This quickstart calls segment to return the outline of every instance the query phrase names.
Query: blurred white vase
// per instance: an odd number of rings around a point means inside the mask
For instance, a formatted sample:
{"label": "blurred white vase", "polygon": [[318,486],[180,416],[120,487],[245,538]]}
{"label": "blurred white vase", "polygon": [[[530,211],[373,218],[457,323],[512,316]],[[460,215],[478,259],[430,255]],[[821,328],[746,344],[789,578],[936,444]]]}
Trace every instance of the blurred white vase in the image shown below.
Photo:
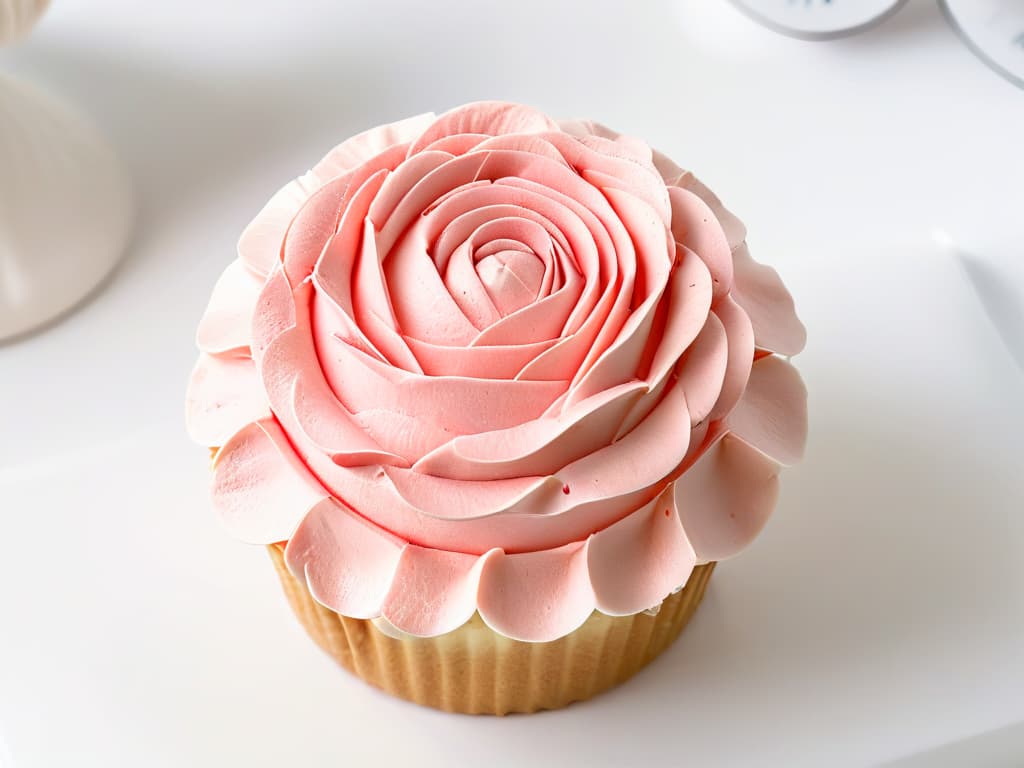
{"label": "blurred white vase", "polygon": [[[107,276],[123,254],[130,231],[133,210],[128,177],[110,145],[89,122],[53,98],[25,84],[0,74],[0,340],[23,334],[48,322],[81,301]],[[43,0],[0,0],[0,43],[22,37],[48,3]]]}
{"label": "blurred white vase", "polygon": [[0,0],[0,45],[5,45],[18,40],[25,36],[45,10],[49,4],[49,0]]}
{"label": "blurred white vase", "polygon": [[121,258],[130,230],[132,211],[130,188],[126,174],[112,149],[98,131],[79,116],[46,95],[18,81],[0,75],[0,221],[0,339],[22,334],[59,315],[90,293]]}

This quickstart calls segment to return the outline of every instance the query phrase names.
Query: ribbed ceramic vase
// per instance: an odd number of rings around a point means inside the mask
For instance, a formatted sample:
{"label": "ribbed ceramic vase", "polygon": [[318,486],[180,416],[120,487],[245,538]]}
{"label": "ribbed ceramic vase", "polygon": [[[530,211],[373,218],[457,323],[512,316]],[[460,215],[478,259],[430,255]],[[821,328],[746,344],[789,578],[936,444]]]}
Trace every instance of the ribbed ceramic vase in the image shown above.
{"label": "ribbed ceramic vase", "polygon": [[[92,292],[120,259],[130,231],[133,205],[127,175],[111,146],[91,123],[46,93],[0,73],[0,287],[0,341],[32,330],[63,313]],[[22,39],[47,4],[44,0],[0,0],[0,42]]]}

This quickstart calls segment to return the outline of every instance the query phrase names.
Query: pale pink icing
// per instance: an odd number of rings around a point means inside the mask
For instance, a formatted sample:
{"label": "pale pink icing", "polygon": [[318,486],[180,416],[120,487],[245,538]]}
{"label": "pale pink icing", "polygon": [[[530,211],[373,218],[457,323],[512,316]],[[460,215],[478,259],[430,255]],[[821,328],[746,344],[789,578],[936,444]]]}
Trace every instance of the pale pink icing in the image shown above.
{"label": "pale pink icing", "polygon": [[588,122],[556,123],[528,106],[482,102],[374,129],[340,144],[312,170],[277,193],[241,236],[238,258],[219,280],[196,337],[201,352],[188,393],[187,426],[198,443],[218,445],[212,501],[229,528],[246,542],[287,542],[285,562],[323,604],[349,617],[386,619],[399,631],[424,637],[451,631],[477,611],[493,629],[520,640],[545,641],[570,633],[595,610],[621,616],[649,609],[685,582],[695,564],[733,556],[757,535],[775,504],[780,466],[799,460],[806,434],[805,392],[799,376],[783,357],[803,348],[804,332],[778,274],[749,257],[743,226],[702,183],[642,142]]}

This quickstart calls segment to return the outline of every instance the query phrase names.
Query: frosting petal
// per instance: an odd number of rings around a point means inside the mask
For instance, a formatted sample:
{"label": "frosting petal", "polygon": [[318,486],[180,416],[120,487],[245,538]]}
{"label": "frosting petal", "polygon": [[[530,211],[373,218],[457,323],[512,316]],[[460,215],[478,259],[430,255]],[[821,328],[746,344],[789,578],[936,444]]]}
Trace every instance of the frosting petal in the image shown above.
{"label": "frosting petal", "polygon": [[192,441],[209,446],[221,446],[230,437],[248,423],[271,416],[267,397],[262,388],[253,361],[249,358],[222,358],[201,354],[192,373],[186,397],[186,427]]}
{"label": "frosting petal", "polygon": [[325,245],[337,230],[340,219],[347,203],[347,193],[352,180],[350,175],[333,179],[313,193],[293,219],[286,234],[282,254],[285,273],[291,285],[297,284],[310,274]]}
{"label": "frosting petal", "polygon": [[689,446],[690,432],[681,426],[689,423],[689,416],[682,387],[677,383],[668,390],[652,413],[624,437],[567,466],[557,474],[573,494],[586,498],[606,498],[624,495],[652,485],[651,478],[667,478],[681,464]]}
{"label": "frosting petal", "polygon": [[403,245],[397,248],[389,259],[384,274],[394,303],[397,324],[405,334],[428,343],[445,344],[461,347],[469,344],[479,332],[450,293],[424,245],[406,240]]}
{"label": "frosting petal", "polygon": [[410,154],[421,152],[429,144],[446,136],[462,134],[481,134],[492,136],[515,133],[535,133],[558,128],[556,124],[544,114],[527,106],[498,102],[477,102],[458,107],[442,115],[431,125],[424,130],[410,148]]}
{"label": "frosting petal", "polygon": [[643,201],[655,212],[666,227],[671,217],[668,192],[657,170],[651,163],[651,150],[636,140],[626,143],[591,134],[571,138],[565,133],[556,133],[545,138],[557,147],[567,162],[596,187],[625,192]]}
{"label": "frosting petal", "polygon": [[704,326],[678,364],[680,385],[683,389],[690,414],[691,423],[695,425],[706,420],[720,398],[728,368],[729,354],[728,338],[723,324],[713,312],[707,316]]}
{"label": "frosting petal", "polygon": [[520,372],[540,355],[557,343],[555,339],[516,345],[472,346],[461,348],[434,344],[411,338],[405,339],[420,365],[422,371],[429,376],[451,376],[481,379],[506,379],[525,378],[544,381],[542,376],[517,376]]}
{"label": "frosting petal", "polygon": [[393,147],[401,145],[407,145],[436,119],[434,113],[426,113],[392,123],[372,128],[350,138],[338,145],[313,167],[311,173],[324,183],[357,167],[369,159],[380,154]]}
{"label": "frosting petal", "polygon": [[750,318],[756,345],[784,355],[795,355],[802,350],[806,342],[806,331],[796,314],[793,300],[774,268],[754,262],[745,243],[735,249],[735,283],[732,295]]}
{"label": "frosting petal", "polygon": [[[657,605],[674,590],[685,584],[696,562],[696,556],[684,532],[670,487],[651,503],[590,538],[588,554],[590,579],[594,590],[597,608],[608,615],[630,615]],[[634,572],[631,578],[623,578],[621,563],[629,563]]]}
{"label": "frosting petal", "polygon": [[581,625],[594,610],[594,598],[587,574],[587,544],[575,543],[558,549],[510,555],[495,552],[484,564],[477,598],[480,615],[488,625],[497,632],[511,638],[528,642],[545,642],[568,634]]}
{"label": "frosting petal", "polygon": [[501,430],[471,434],[455,438],[427,454],[413,465],[414,471],[463,480],[488,480],[555,473],[561,467],[583,457],[595,442],[606,443],[611,441],[628,410],[648,389],[642,382],[632,382],[605,390],[563,412],[558,418],[533,420]]}
{"label": "frosting petal", "polygon": [[354,618],[367,619],[379,617],[402,554],[403,543],[352,512],[335,499],[328,498],[319,502],[310,510],[292,536],[285,550],[285,561],[292,573],[306,584],[310,592],[318,601],[340,614]]}
{"label": "frosting petal", "polygon": [[728,418],[728,426],[733,434],[780,464],[788,466],[796,463],[802,458],[807,435],[806,389],[796,369],[788,362],[777,356],[768,356],[754,363],[744,394]]}
{"label": "frosting petal", "polygon": [[686,171],[674,183],[678,186],[691,192],[704,201],[718,221],[725,233],[731,249],[734,249],[744,242],[746,235],[746,229],[742,222],[724,206],[719,198],[704,184],[690,172]]}
{"label": "frosting petal", "polygon": [[720,395],[708,417],[713,420],[722,418],[731,411],[742,396],[748,381],[754,354],[754,337],[749,318],[739,305],[729,297],[725,297],[715,305],[712,311],[721,323],[726,333],[728,345],[727,363]]}
{"label": "frosting petal", "polygon": [[214,508],[228,529],[238,538],[249,543],[268,544],[288,539],[311,507],[327,495],[295,455],[278,423],[272,418],[252,423],[244,427],[227,441],[215,457],[212,494]]}
{"label": "frosting petal", "polygon": [[490,557],[502,555],[497,549],[481,557],[466,554],[406,545],[396,566],[393,582],[383,604],[382,615],[403,632],[418,636],[434,636],[454,630],[470,619],[477,610],[477,594],[481,572]]}
{"label": "frosting petal", "polygon": [[375,316],[371,327],[362,327],[356,314],[354,278],[355,264],[361,254],[369,251],[373,233],[366,226],[369,209],[388,176],[387,170],[382,169],[366,179],[353,195],[339,223],[338,230],[327,242],[313,272],[313,281],[317,289],[313,297],[314,323],[322,330],[321,337],[338,336],[366,353],[414,372],[421,372],[417,361],[394,326]]}
{"label": "frosting petal", "polygon": [[700,197],[686,189],[678,187],[670,187],[669,193],[672,209],[672,233],[676,240],[702,259],[707,266],[712,278],[714,299],[718,299],[729,292],[733,284],[733,256],[726,233],[710,208]]}
{"label": "frosting petal", "polygon": [[259,363],[265,350],[272,341],[296,325],[297,319],[295,300],[290,286],[280,264],[268,277],[258,297],[259,311],[254,314],[251,328],[253,358]]}
{"label": "frosting petal", "polygon": [[[674,249],[664,227],[648,218],[642,225],[641,220],[650,215],[649,208],[628,194],[609,189],[606,193],[620,216],[633,220],[633,241],[639,266],[639,280],[645,289],[645,293],[623,322],[617,335],[611,339],[607,347],[588,368],[586,359],[577,381],[573,385],[567,401],[567,406],[635,377],[650,333],[656,309],[671,274],[671,265],[674,260]],[[625,275],[625,286],[637,279],[631,268]],[[599,334],[594,350],[599,349],[601,336],[614,326],[606,325]]]}
{"label": "frosting petal", "polygon": [[711,305],[713,294],[711,275],[703,262],[690,251],[684,249],[678,256],[678,265],[670,275],[667,298],[665,302],[666,320],[656,344],[646,379],[651,384],[661,381],[676,364],[694,341],[706,323]]}
{"label": "frosting petal", "polygon": [[429,377],[386,366],[340,340],[321,353],[320,362],[332,388],[352,413],[394,412],[415,418],[423,423],[441,425],[452,437],[514,426],[522,421],[537,418],[565,388],[565,382],[476,379],[459,377]]}
{"label": "frosting petal", "polygon": [[248,356],[252,315],[263,282],[239,260],[235,260],[228,266],[217,281],[208,306],[198,326],[196,337],[197,345],[201,351],[211,354]]}
{"label": "frosting petal", "polygon": [[652,162],[661,175],[663,180],[669,187],[676,186],[686,172],[668,156],[657,150],[652,150]]}
{"label": "frosting petal", "polygon": [[308,178],[304,177],[288,183],[276,193],[241,234],[238,245],[238,255],[243,264],[257,275],[263,277],[268,276],[281,259],[285,234],[292,220],[316,188]]}
{"label": "frosting petal", "polygon": [[736,437],[726,434],[675,482],[674,501],[684,528],[700,562],[718,561],[733,556],[747,546],[761,530],[775,506],[778,495],[780,465]]}

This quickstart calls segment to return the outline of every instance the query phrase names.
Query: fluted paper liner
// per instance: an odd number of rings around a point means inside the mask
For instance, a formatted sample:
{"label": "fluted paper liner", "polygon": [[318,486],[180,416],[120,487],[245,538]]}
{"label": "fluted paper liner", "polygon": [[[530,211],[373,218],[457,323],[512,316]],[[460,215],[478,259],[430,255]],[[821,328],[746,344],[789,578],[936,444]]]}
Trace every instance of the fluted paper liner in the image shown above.
{"label": "fluted paper liner", "polygon": [[684,628],[702,598],[715,563],[697,566],[683,589],[665,599],[656,615],[645,613],[615,618],[595,611],[575,632],[552,642],[532,643],[510,639],[490,629],[476,613],[469,622],[451,632],[434,638],[395,638],[379,630],[371,621],[344,617],[318,603],[286,567],[281,549],[270,545],[269,550],[290,605],[311,638],[346,669],[384,691],[407,700],[446,711],[474,714],[502,714],[559,708],[586,699],[627,680],[668,647]]}

